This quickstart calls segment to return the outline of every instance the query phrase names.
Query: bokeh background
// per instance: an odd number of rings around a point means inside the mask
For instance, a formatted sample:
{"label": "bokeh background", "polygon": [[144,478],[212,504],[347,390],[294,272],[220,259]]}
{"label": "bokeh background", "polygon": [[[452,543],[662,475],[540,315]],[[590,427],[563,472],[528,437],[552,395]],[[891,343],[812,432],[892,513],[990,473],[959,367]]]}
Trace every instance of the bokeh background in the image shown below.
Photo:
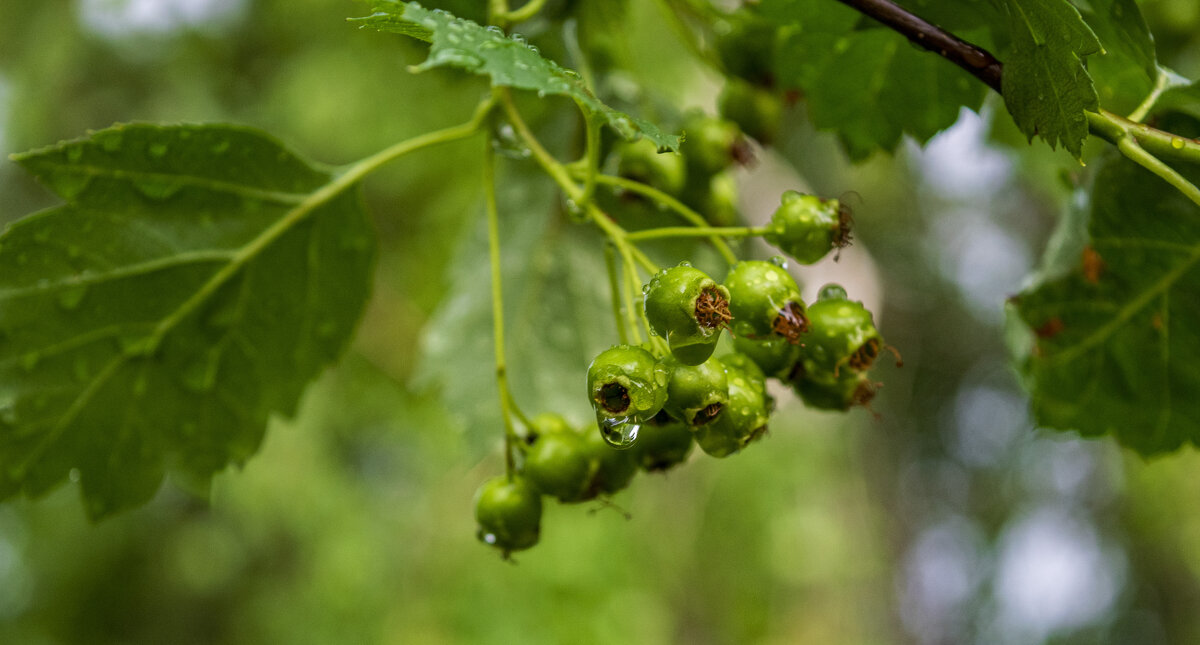
{"label": "bokeh background", "polygon": [[[905,367],[877,370],[884,387],[871,412],[812,413],[784,391],[768,439],[721,461],[700,455],[667,476],[642,476],[612,501],[631,516],[601,505],[547,506],[541,544],[509,564],[475,541],[470,499],[479,483],[502,470],[485,291],[465,288],[488,273],[479,230],[479,138],[397,161],[364,186],[382,245],[372,302],[349,353],[309,389],[297,418],[275,420],[257,457],[217,478],[209,501],[196,498],[169,482],[150,506],[88,526],[73,484],[37,501],[16,500],[0,505],[0,644],[448,643],[1140,643],[1200,643],[1200,461],[1194,449],[1145,462],[1113,444],[1035,428],[1005,347],[1004,298],[1020,289],[1088,171],[1064,153],[1027,145],[992,100],[922,149],[910,144],[851,167],[831,136],[806,126],[803,103],[788,108],[788,135],[753,168],[740,171],[745,216],[762,221],[786,187],[843,196],[856,206],[857,244],[832,261],[797,272],[809,292],[834,279],[873,308],[885,335],[905,356]],[[486,85],[451,71],[409,75],[421,47],[400,37],[355,29],[344,18],[365,13],[362,3],[322,0],[1,0],[0,5],[0,152],[25,151],[120,121],[226,121],[262,127],[314,160],[345,164],[403,138],[464,120]],[[588,356],[613,340],[609,317],[587,273],[599,265],[599,243],[552,213],[559,207],[547,181],[528,181],[521,160],[505,161],[505,205],[516,397],[531,413],[553,408],[580,422],[587,417],[580,384]],[[712,111],[719,80],[689,56],[652,2],[635,3],[623,39],[626,86],[647,88],[647,116],[654,101]],[[1191,0],[1141,2],[1165,63],[1191,78],[1200,77],[1200,5]],[[54,202],[47,193],[6,160],[0,163],[0,225]],[[555,121],[570,108],[530,98],[526,107],[549,136],[573,132]],[[543,315],[541,293],[569,293],[558,316]],[[549,247],[574,249],[568,278]],[[483,3],[447,3],[469,16]]]}

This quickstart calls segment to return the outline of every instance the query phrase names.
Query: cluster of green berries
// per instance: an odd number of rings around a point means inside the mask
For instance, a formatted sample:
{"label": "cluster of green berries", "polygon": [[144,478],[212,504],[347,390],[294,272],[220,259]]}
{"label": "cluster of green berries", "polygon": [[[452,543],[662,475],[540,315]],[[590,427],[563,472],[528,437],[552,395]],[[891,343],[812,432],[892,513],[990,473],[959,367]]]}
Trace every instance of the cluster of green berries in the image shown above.
{"label": "cluster of green berries", "polygon": [[[587,370],[587,394],[597,421],[592,429],[574,428],[559,414],[543,414],[532,419],[518,450],[516,472],[487,481],[477,494],[476,513],[480,539],[507,554],[533,546],[538,541],[543,496],[572,504],[611,495],[628,486],[637,470],[666,471],[686,460],[694,444],[711,457],[727,457],[742,450],[765,435],[775,401],[766,389],[769,377],[790,385],[809,407],[841,411],[870,402],[876,387],[867,374],[885,345],[870,313],[837,285],[826,285],[815,302],[807,305],[784,260],[778,257],[768,261],[740,261],[733,265],[721,283],[686,262],[659,272],[643,287],[643,311],[647,325],[658,339],[643,345],[617,344],[596,356]],[[764,238],[801,262],[812,263],[848,242],[848,216],[837,202],[788,191],[764,232]],[[717,343],[727,329],[733,337],[732,351],[716,357]]]}

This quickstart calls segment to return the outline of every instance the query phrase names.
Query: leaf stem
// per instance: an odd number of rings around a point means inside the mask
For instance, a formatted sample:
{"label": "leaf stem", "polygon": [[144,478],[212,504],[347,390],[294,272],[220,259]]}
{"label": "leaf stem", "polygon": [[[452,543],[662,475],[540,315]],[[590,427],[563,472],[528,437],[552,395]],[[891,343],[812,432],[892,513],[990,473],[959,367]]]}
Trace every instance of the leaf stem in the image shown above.
{"label": "leaf stem", "polygon": [[1161,96],[1168,86],[1169,80],[1169,75],[1159,68],[1153,89],[1145,98],[1134,111],[1129,114],[1126,118],[1137,123],[1143,121]]}
{"label": "leaf stem", "polygon": [[581,202],[577,206],[585,209],[591,203],[595,189],[598,171],[601,141],[601,124],[595,114],[580,105],[585,121],[586,137],[584,187]]}
{"label": "leaf stem", "polygon": [[762,236],[770,230],[766,227],[663,227],[627,233],[626,238],[630,241],[638,241],[654,239],[700,237],[711,237],[738,238]]}
{"label": "leaf stem", "polygon": [[542,10],[548,0],[530,0],[519,9],[511,10],[506,9],[501,13],[497,13],[497,16],[501,18],[509,24],[516,24],[531,19]]}
{"label": "leaf stem", "polygon": [[1166,181],[1194,203],[1200,207],[1200,189],[1186,178],[1152,154],[1146,151],[1133,136],[1124,136],[1116,144],[1119,151],[1125,156]]}

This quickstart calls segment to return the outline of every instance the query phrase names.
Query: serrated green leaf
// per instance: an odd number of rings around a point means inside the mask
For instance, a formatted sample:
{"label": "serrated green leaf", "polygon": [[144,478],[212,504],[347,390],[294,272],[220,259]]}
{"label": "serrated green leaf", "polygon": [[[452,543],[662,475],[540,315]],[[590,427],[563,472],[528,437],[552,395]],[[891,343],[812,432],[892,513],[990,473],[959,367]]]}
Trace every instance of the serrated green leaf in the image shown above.
{"label": "serrated green leaf", "polygon": [[[1114,156],[1107,159],[1095,179],[1091,201],[1090,250],[1078,258],[1073,272],[1027,291],[1014,301],[1018,315],[1037,337],[1023,366],[1037,419],[1043,425],[1089,435],[1114,434],[1119,441],[1147,455],[1176,449],[1185,442],[1200,443],[1200,335],[1193,324],[1200,316],[1200,208],[1133,162]],[[1200,180],[1200,167],[1180,168],[1192,181]]]}
{"label": "serrated green leaf", "polygon": [[604,104],[587,89],[577,73],[541,56],[540,52],[517,35],[509,36],[496,27],[487,28],[472,21],[459,18],[443,10],[428,10],[416,3],[397,0],[374,0],[373,15],[357,19],[363,26],[412,36],[416,28],[428,32],[432,42],[429,57],[414,69],[422,71],[438,67],[453,67],[489,77],[493,85],[535,91],[540,95],[562,95],[573,99],[585,109],[599,116],[626,139],[633,140],[644,136],[660,148],[679,152],[680,137],[666,133],[653,124],[618,111]]}
{"label": "serrated green leaf", "polygon": [[1155,49],[1151,35],[1139,8],[1134,0],[1075,0],[1080,12],[1102,44],[1104,51],[1088,60],[1088,70],[1095,83],[1101,106],[1113,112],[1127,113],[1135,109],[1152,90],[1158,75]]}
{"label": "serrated green leaf", "polygon": [[241,462],[256,451],[271,413],[291,414],[306,383],[341,352],[366,302],[376,241],[353,186],[318,170],[259,132],[228,126],[175,126],[127,125],[13,157],[68,203],[17,221],[0,236],[0,424],[0,499],[18,492],[37,497],[77,472],[89,517],[96,519],[148,500],[168,470],[202,483],[232,462]]}
{"label": "serrated green leaf", "polygon": [[1085,111],[1099,107],[1099,98],[1084,63],[1084,58],[1101,50],[1101,45],[1078,11],[1065,0],[1005,0],[1011,33],[1011,49],[1003,68],[1002,87],[1006,106],[1021,131],[1029,139],[1039,135],[1054,148],[1060,143],[1078,159],[1082,155],[1082,144],[1088,133]]}
{"label": "serrated green leaf", "polygon": [[850,34],[839,46],[837,55],[826,65],[808,91],[811,118],[816,127],[835,131],[852,159],[863,159],[876,149],[893,150],[902,136],[906,132],[922,143],[957,120],[961,106],[978,109],[987,90],[965,72],[941,59],[935,54],[915,48],[903,37],[888,30],[871,29]]}

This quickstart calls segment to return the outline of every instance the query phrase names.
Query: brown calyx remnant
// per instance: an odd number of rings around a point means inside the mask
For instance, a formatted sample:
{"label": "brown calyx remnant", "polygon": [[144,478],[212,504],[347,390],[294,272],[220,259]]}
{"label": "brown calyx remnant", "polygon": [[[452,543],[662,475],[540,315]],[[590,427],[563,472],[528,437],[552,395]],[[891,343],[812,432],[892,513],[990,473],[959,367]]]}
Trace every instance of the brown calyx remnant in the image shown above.
{"label": "brown calyx remnant", "polygon": [[833,247],[839,250],[850,245],[852,241],[853,216],[852,209],[847,205],[839,201],[838,210],[838,222],[832,243]]}
{"label": "brown calyx remnant", "polygon": [[853,393],[852,393],[849,407],[859,406],[871,411],[870,403],[876,395],[881,384],[872,382],[867,380],[861,380]]}
{"label": "brown calyx remnant", "polygon": [[1082,266],[1084,278],[1091,284],[1097,284],[1106,268],[1106,264],[1098,252],[1092,246],[1088,245],[1082,250]]}
{"label": "brown calyx remnant", "polygon": [[751,168],[756,162],[756,158],[753,148],[745,137],[739,136],[730,148],[730,156],[739,166]]}
{"label": "brown calyx remnant", "polygon": [[785,338],[791,344],[799,344],[801,335],[809,330],[809,323],[801,304],[794,302],[790,302],[779,310],[772,327],[773,332]]}
{"label": "brown calyx remnant", "polygon": [[862,345],[850,355],[847,361],[848,366],[856,371],[863,371],[870,368],[880,353],[881,344],[878,338],[872,338]]}
{"label": "brown calyx remnant", "polygon": [[693,426],[700,426],[712,422],[719,414],[723,408],[722,403],[713,403],[702,409],[693,416],[692,423]]}
{"label": "brown calyx remnant", "polygon": [[602,409],[611,414],[620,414],[628,410],[630,403],[630,399],[628,391],[624,386],[616,382],[611,382],[605,384],[600,387],[595,398],[596,402]]}
{"label": "brown calyx remnant", "polygon": [[726,326],[733,318],[729,310],[728,301],[717,287],[710,287],[703,290],[696,299],[694,314],[698,324],[702,327],[710,329],[720,329]]}

